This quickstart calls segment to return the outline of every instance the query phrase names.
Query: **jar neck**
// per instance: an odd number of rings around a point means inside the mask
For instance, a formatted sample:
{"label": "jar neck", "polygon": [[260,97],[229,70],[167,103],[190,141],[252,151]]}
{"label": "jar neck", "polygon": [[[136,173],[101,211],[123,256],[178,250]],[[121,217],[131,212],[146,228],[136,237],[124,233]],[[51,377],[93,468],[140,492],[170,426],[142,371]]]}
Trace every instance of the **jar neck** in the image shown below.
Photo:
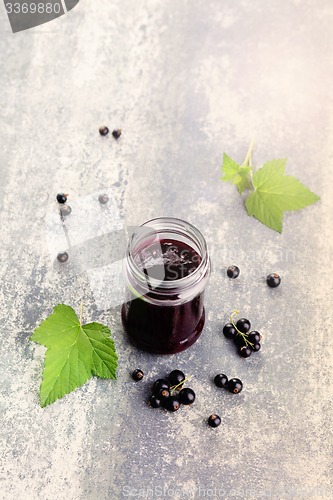
{"label": "jar neck", "polygon": [[[130,238],[126,252],[125,267],[125,274],[128,285],[131,291],[137,296],[164,300],[189,297],[197,294],[204,289],[210,270],[210,261],[206,242],[199,230],[192,225],[180,219],[164,217],[150,220],[145,223],[136,230]],[[157,278],[149,275],[149,270],[138,267],[136,256],[143,250],[154,242],[158,242],[165,239],[169,239],[183,243],[190,247],[199,255],[200,259],[198,266],[194,269],[192,273],[179,279],[171,280],[165,280],[163,275]]]}

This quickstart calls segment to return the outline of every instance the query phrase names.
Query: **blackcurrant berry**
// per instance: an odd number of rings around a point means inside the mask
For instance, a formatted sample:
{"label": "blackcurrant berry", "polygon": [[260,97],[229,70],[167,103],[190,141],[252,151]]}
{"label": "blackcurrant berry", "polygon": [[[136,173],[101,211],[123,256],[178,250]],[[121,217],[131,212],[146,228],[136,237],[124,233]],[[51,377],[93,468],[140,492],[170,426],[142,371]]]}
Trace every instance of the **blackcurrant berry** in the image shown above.
{"label": "blackcurrant berry", "polygon": [[232,279],[234,279],[238,277],[240,273],[240,269],[237,266],[233,265],[231,266],[229,266],[227,270],[227,276]]}
{"label": "blackcurrant berry", "polygon": [[255,344],[260,342],[261,338],[261,336],[259,332],[255,331],[251,331],[248,335],[247,339],[252,343]]}
{"label": "blackcurrant berry", "polygon": [[100,196],[99,194],[98,200],[100,204],[104,205],[108,202],[109,198],[107,194],[101,194]]}
{"label": "blackcurrant berry", "polygon": [[138,381],[142,380],[142,379],[144,376],[144,374],[142,370],[141,369],[137,369],[133,371],[132,376],[133,380]]}
{"label": "blackcurrant berry", "polygon": [[68,216],[72,211],[71,207],[69,205],[65,204],[60,208],[60,212],[62,216]]}
{"label": "blackcurrant berry", "polygon": [[163,402],[165,400],[170,398],[171,397],[170,392],[171,391],[167,388],[162,388],[157,391],[154,392],[154,395]]}
{"label": "blackcurrant berry", "polygon": [[168,375],[168,379],[170,383],[171,387],[174,386],[178,386],[178,388],[181,388],[185,379],[185,375],[182,371],[178,370],[174,370]]}
{"label": "blackcurrant berry", "polygon": [[234,343],[239,347],[241,347],[246,346],[246,342],[244,338],[241,334],[237,334],[233,339]]}
{"label": "blackcurrant berry", "polygon": [[149,400],[149,405],[153,408],[159,408],[161,405],[161,400],[159,399],[154,395],[152,395]]}
{"label": "blackcurrant berry", "polygon": [[236,324],[238,330],[243,333],[247,333],[250,329],[251,328],[251,324],[249,320],[245,318],[242,318],[238,320]]}
{"label": "blackcurrant berry", "polygon": [[56,197],[57,202],[60,204],[65,204],[67,200],[67,196],[69,195],[62,193],[58,193]]}
{"label": "blackcurrant berry", "polygon": [[117,129],[113,130],[112,134],[115,139],[117,139],[121,136],[122,130],[120,129]]}
{"label": "blackcurrant berry", "polygon": [[167,381],[169,380],[161,379],[157,379],[154,383],[152,389],[153,393],[155,394],[162,389],[170,389],[170,383]]}
{"label": "blackcurrant berry", "polygon": [[219,426],[221,422],[221,418],[216,414],[212,414],[208,419],[208,423],[211,427],[215,428]]}
{"label": "blackcurrant berry", "polygon": [[60,263],[64,263],[68,260],[69,256],[67,252],[65,251],[63,252],[59,252],[57,255],[57,259]]}
{"label": "blackcurrant berry", "polygon": [[261,349],[261,345],[258,341],[258,343],[254,344],[252,348],[254,352],[256,352],[260,350]]}
{"label": "blackcurrant berry", "polygon": [[231,392],[236,394],[241,392],[243,387],[243,386],[242,382],[238,379],[236,378],[232,378],[234,379],[230,379],[228,383],[228,390]]}
{"label": "blackcurrant berry", "polygon": [[227,323],[224,327],[223,329],[223,333],[226,338],[232,338],[236,336],[237,334],[237,332],[235,328],[231,323]]}
{"label": "blackcurrant berry", "polygon": [[250,356],[251,356],[252,352],[252,348],[249,346],[242,346],[244,347],[240,347],[239,352],[242,357],[246,358]]}
{"label": "blackcurrant berry", "polygon": [[105,136],[109,133],[109,131],[108,127],[104,126],[101,126],[99,129],[99,131],[100,135]]}
{"label": "blackcurrant berry", "polygon": [[227,387],[228,381],[228,379],[226,375],[224,374],[217,374],[214,379],[214,382],[216,386],[220,388],[224,388]]}
{"label": "blackcurrant berry", "polygon": [[163,407],[169,411],[173,412],[177,411],[180,407],[180,402],[178,396],[173,395],[166,399],[162,400],[162,403]]}
{"label": "blackcurrant berry", "polygon": [[281,280],[280,276],[276,273],[271,273],[273,274],[268,275],[266,279],[267,285],[270,287],[274,288],[279,286],[281,282]]}
{"label": "blackcurrant berry", "polygon": [[185,388],[181,390],[179,394],[179,399],[181,403],[185,405],[189,405],[193,403],[195,400],[195,395],[194,391],[190,388]]}

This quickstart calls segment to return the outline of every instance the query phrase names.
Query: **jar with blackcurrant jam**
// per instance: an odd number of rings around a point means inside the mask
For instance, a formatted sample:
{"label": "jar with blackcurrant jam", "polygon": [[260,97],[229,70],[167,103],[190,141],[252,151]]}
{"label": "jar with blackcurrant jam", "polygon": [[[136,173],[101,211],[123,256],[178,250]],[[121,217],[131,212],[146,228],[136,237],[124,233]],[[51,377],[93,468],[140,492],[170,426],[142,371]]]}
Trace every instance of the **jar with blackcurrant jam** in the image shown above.
{"label": "jar with blackcurrant jam", "polygon": [[163,217],[147,221],[135,231],[129,240],[124,261],[124,270],[126,285],[126,300],[122,308],[122,319],[124,327],[131,341],[141,349],[151,352],[163,354],[177,353],[190,347],[199,337],[205,323],[204,292],[210,273],[210,261],[206,241],[198,229],[189,223],[179,219]]}

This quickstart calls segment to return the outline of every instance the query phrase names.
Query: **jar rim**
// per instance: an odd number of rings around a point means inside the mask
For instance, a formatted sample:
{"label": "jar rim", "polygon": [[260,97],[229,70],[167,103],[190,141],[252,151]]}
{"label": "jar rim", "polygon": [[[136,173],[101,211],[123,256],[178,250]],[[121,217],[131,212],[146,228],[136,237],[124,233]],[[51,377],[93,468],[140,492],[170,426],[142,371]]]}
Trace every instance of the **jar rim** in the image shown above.
{"label": "jar rim", "polygon": [[[192,286],[202,278],[207,272],[209,265],[209,256],[207,244],[205,239],[201,232],[192,224],[179,218],[171,217],[156,217],[145,222],[138,227],[133,233],[129,239],[126,254],[131,271],[142,286],[147,287],[147,290],[159,290],[163,293],[174,293],[176,289],[184,289]],[[192,273],[179,279],[168,281],[150,277],[140,269],[134,259],[134,251],[140,240],[137,242],[140,230],[150,228],[153,230],[143,233],[143,237],[164,232],[174,233],[185,237],[197,246],[201,259],[201,261]]]}

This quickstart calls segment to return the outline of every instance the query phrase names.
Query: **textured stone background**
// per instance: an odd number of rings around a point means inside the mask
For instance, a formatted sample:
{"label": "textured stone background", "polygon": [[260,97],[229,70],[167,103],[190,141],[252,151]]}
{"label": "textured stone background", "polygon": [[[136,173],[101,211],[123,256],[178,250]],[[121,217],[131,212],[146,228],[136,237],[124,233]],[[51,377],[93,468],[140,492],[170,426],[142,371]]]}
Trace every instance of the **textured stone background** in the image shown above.
{"label": "textured stone background", "polygon": [[[167,497],[274,498],[331,498],[332,456],[332,301],[333,65],[333,8],[330,0],[197,0],[189,1],[125,0],[82,2],[71,13],[42,27],[12,35],[4,7],[0,7],[1,99],[1,192],[0,292],[1,356],[0,498],[10,499],[102,499]],[[188,219],[204,232],[212,254],[213,272],[206,298],[207,324],[200,340],[186,352],[170,357],[149,356],[132,348],[123,336],[119,307],[99,308],[87,272],[67,272],[54,266],[48,249],[45,221],[56,210],[55,193],[69,192],[74,203],[107,188],[115,195],[124,226],[138,224],[151,217],[169,215]],[[28,341],[31,332],[59,301],[78,309],[81,299],[85,304],[85,317],[107,323],[111,326],[120,358],[119,381],[92,380],[81,389],[43,410],[37,403],[45,349]],[[323,199],[318,204],[285,218],[282,236],[248,218],[234,187],[219,181],[221,160],[224,150],[241,162],[251,139],[255,140],[254,163],[258,165],[274,157],[288,157],[287,172],[296,175]],[[185,369],[198,396],[195,405],[173,414],[150,410],[145,403],[151,381],[174,368]],[[247,360],[240,359],[221,333],[222,324],[236,307],[266,336],[262,351]],[[238,397],[216,389],[210,380],[219,371],[243,379],[245,389]],[[100,137],[97,131],[100,124],[124,128],[120,141]],[[268,289],[263,278],[271,271],[281,272],[283,283],[277,290]],[[233,283],[225,277],[225,269],[231,262],[240,265],[241,277]],[[145,381],[135,385],[128,373],[139,366],[147,373]],[[205,421],[213,411],[221,414],[223,424],[215,431]],[[112,282],[100,292],[106,303],[112,292]]]}

